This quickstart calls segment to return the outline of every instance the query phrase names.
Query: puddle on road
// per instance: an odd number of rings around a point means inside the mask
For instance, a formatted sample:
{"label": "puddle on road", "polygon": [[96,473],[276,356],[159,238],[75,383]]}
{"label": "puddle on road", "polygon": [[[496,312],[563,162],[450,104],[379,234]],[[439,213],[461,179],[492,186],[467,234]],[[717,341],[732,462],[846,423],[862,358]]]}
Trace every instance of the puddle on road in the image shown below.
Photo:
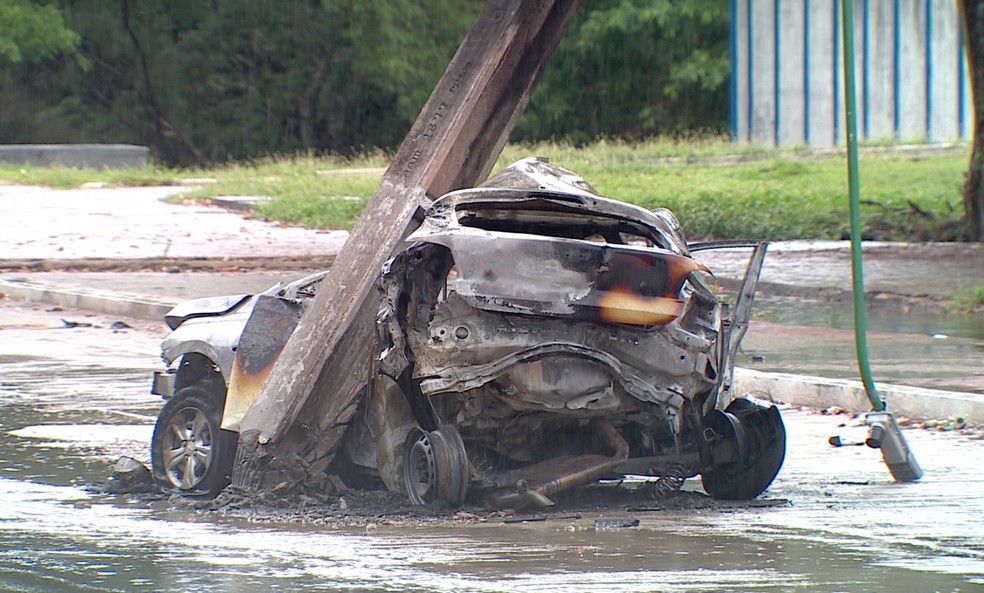
{"label": "puddle on road", "polygon": [[[868,306],[866,310],[868,331],[929,336],[938,335],[984,341],[984,318],[974,315],[913,310],[903,311],[893,306]],[[755,318],[776,323],[843,329],[853,329],[853,305],[849,300],[832,302],[804,299],[765,297],[759,295],[755,301]]]}
{"label": "puddle on road", "polygon": [[[154,416],[162,403],[147,390],[157,351],[139,349],[143,337],[92,332],[37,336],[33,330],[4,330],[0,351],[0,425],[5,444],[0,450],[0,591],[220,591],[239,592],[352,590],[357,591],[898,591],[965,591],[984,589],[984,478],[972,468],[984,467],[984,442],[922,431],[906,432],[927,474],[919,485],[894,485],[876,453],[863,447],[834,449],[825,444],[830,433],[856,429],[847,417],[823,417],[794,410],[783,411],[791,433],[786,464],[767,496],[793,502],[774,508],[734,507],[636,513],[640,527],[614,530],[594,530],[595,515],[525,524],[484,524],[414,527],[379,524],[375,529],[250,523],[213,513],[176,510],[165,502],[142,503],[92,494],[81,486],[104,480],[121,451],[146,461],[150,426],[140,419]],[[614,508],[610,513],[626,517],[627,509]]]}
{"label": "puddle on road", "polygon": [[[867,340],[872,371],[877,382],[906,384],[948,390],[981,392],[984,387],[984,331],[984,319],[975,316],[905,313],[877,308],[869,311]],[[737,361],[738,365],[757,370],[804,374],[834,378],[856,379],[858,375],[853,326],[853,316],[849,303],[832,303],[782,299],[757,299],[755,317],[750,326]]]}
{"label": "puddle on road", "polygon": [[0,499],[19,501],[0,512],[0,559],[0,581],[19,590],[70,591],[224,591],[248,593],[278,590],[305,591],[333,590],[469,592],[502,591],[897,591],[901,582],[907,591],[967,591],[984,580],[966,579],[968,566],[954,566],[955,570],[918,569],[882,556],[815,537],[791,538],[788,532],[744,536],[736,524],[760,518],[760,513],[735,512],[712,518],[729,523],[729,528],[719,529],[680,518],[682,524],[669,527],[670,516],[655,526],[610,532],[581,527],[571,532],[565,524],[439,528],[381,527],[370,534],[336,529],[259,526],[143,509],[132,509],[93,500],[81,490],[4,479],[0,481]]}

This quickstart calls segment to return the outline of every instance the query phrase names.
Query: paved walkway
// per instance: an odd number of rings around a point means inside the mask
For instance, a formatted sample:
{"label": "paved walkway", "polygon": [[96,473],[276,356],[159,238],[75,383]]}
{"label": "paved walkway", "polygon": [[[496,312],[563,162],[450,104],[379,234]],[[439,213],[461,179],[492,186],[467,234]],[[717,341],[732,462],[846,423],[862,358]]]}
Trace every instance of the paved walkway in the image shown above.
{"label": "paved walkway", "polygon": [[154,258],[302,256],[337,252],[347,237],[346,231],[323,231],[282,226],[245,218],[220,207],[191,203],[170,203],[162,200],[178,196],[188,188],[169,187],[56,190],[38,187],[0,185],[0,259]]}

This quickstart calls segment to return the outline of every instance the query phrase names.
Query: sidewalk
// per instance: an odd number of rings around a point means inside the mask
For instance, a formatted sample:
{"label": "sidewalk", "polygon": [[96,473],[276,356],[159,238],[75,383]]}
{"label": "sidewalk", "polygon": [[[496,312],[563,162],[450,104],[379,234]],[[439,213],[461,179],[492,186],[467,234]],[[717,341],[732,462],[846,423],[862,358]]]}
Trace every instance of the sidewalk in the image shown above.
{"label": "sidewalk", "polygon": [[[0,205],[8,215],[0,220],[0,261],[44,260],[50,264],[88,259],[148,262],[147,269],[160,268],[160,258],[169,258],[169,271],[109,272],[0,272],[0,295],[20,301],[96,311],[105,314],[159,320],[172,305],[188,298],[258,292],[281,280],[291,280],[320,269],[316,262],[337,253],[348,234],[343,231],[317,231],[260,222],[214,206],[167,203],[160,200],[178,195],[183,188],[138,188],[59,191],[33,187],[0,186]],[[903,308],[934,306],[960,288],[984,283],[984,246],[960,244],[903,244],[865,243],[865,280],[870,305]],[[851,284],[850,257],[848,242],[795,242],[771,244],[761,278],[760,295],[849,300]],[[764,397],[822,409],[834,405],[863,412],[868,406],[858,381],[739,369],[736,375],[736,388]],[[882,395],[896,414],[926,419],[958,416],[984,424],[984,395],[971,384],[970,393],[878,384]],[[725,287],[739,283],[748,251],[699,252],[700,259],[712,269]],[[185,271],[180,264],[183,258],[228,258],[264,261],[248,271]],[[984,376],[984,354],[977,339],[958,366],[974,377]],[[277,269],[277,258],[294,258],[289,270]],[[790,340],[788,332],[774,334],[772,340]],[[313,257],[310,269],[305,269],[304,257]]]}
{"label": "sidewalk", "polygon": [[56,259],[111,258],[130,259],[163,258],[300,256],[337,252],[347,236],[346,231],[324,231],[280,226],[246,218],[222,208],[194,203],[167,203],[163,199],[177,197],[188,188],[176,187],[125,188],[58,190],[37,187],[0,185],[0,251],[2,259]]}

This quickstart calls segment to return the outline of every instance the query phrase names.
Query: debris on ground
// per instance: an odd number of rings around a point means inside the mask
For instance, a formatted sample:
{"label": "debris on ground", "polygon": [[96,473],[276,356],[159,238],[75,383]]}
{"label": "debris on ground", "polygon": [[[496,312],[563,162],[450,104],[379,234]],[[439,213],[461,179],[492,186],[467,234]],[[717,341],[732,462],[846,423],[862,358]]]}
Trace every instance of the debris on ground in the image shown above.
{"label": "debris on ground", "polygon": [[121,456],[115,465],[112,475],[105,488],[106,492],[114,494],[132,493],[137,494],[157,492],[158,488],[154,482],[150,471],[143,463],[129,456]]}
{"label": "debris on ground", "polygon": [[347,490],[342,494],[316,496],[293,493],[275,495],[269,492],[256,492],[230,486],[213,499],[198,499],[164,493],[152,486],[148,488],[142,476],[149,476],[149,471],[143,463],[124,456],[117,464],[117,469],[107,482],[89,487],[89,491],[117,496],[132,502],[156,506],[164,502],[169,507],[193,513],[214,514],[261,524],[273,523],[324,526],[336,528],[365,528],[367,535],[381,526],[443,526],[490,523],[515,524],[572,522],[593,515],[599,518],[590,524],[596,529],[620,529],[634,526],[640,520],[630,515],[654,512],[687,513],[697,510],[728,512],[741,508],[767,508],[791,505],[788,499],[763,498],[747,501],[716,500],[700,491],[686,490],[669,499],[654,501],[649,483],[603,483],[568,492],[558,498],[557,505],[547,509],[531,509],[525,512],[510,509],[491,510],[477,503],[452,510],[437,503],[423,506],[411,505],[403,494],[382,490]]}

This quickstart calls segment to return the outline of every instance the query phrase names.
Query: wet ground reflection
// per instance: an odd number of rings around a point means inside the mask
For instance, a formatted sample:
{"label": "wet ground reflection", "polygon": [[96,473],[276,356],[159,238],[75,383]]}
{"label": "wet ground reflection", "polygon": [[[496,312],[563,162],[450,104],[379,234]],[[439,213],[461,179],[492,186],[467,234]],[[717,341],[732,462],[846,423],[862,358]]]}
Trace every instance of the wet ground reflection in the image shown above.
{"label": "wet ground reflection", "polygon": [[[876,453],[863,447],[833,449],[826,445],[827,435],[862,430],[850,417],[823,416],[796,410],[783,410],[789,430],[788,461],[767,496],[791,503],[765,508],[739,505],[665,509],[633,514],[623,507],[534,523],[505,524],[500,521],[439,526],[376,525],[371,529],[273,523],[256,524],[218,513],[177,510],[165,501],[141,502],[90,493],[83,485],[105,479],[117,457],[124,453],[146,461],[151,423],[161,403],[148,393],[149,374],[155,364],[157,336],[137,329],[116,335],[107,329],[61,330],[25,328],[0,331],[0,516],[0,590],[35,591],[446,591],[984,591],[984,480],[975,468],[984,467],[984,441],[923,431],[906,431],[927,475],[920,484],[894,485]],[[628,515],[641,520],[638,528],[610,530],[594,529],[595,517]],[[699,480],[686,488],[700,491]]]}
{"label": "wet ground reflection", "polygon": [[[678,533],[683,529],[647,529],[613,532],[568,529],[557,525],[535,528],[383,528],[369,535],[351,531],[259,526],[218,521],[181,519],[146,509],[131,509],[92,500],[80,490],[0,479],[0,498],[20,501],[0,514],[0,536],[5,552],[0,553],[0,580],[17,590],[72,591],[97,590],[203,590],[252,592],[279,590],[452,591],[695,591],[897,591],[974,590],[982,581],[964,580],[967,565],[951,572],[938,567],[913,568],[837,541],[819,542],[816,533],[797,539],[787,530],[770,534],[758,529],[750,538],[720,529],[690,525],[694,535]],[[747,519],[740,514],[729,517],[732,529]],[[30,538],[18,545],[19,536]]]}
{"label": "wet ground reflection", "polygon": [[[910,312],[870,307],[867,339],[872,370],[877,381],[948,390],[980,392],[984,384],[984,320],[969,315]],[[804,374],[826,377],[856,379],[858,375],[854,341],[853,316],[849,302],[814,302],[790,299],[764,299],[756,299],[756,313],[742,346],[742,352],[737,360],[738,365],[757,370]]]}

